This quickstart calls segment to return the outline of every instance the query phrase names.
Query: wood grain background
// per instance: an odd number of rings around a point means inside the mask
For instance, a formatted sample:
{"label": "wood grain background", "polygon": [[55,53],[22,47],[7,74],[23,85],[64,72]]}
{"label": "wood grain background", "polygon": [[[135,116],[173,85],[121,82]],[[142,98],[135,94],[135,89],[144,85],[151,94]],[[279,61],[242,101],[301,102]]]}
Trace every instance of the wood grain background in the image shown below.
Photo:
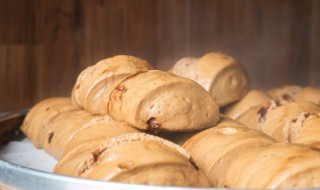
{"label": "wood grain background", "polygon": [[95,63],[101,59],[118,54],[128,54],[147,59],[155,68],[166,70],[176,61],[183,56],[200,56],[207,52],[214,51],[221,51],[234,57],[245,65],[251,78],[251,87],[256,88],[269,88],[275,86],[287,84],[309,85],[320,85],[320,1],[315,0],[187,0],[0,0],[0,111],[8,111],[30,106],[42,99],[53,96],[68,96],[79,72],[86,67]]}

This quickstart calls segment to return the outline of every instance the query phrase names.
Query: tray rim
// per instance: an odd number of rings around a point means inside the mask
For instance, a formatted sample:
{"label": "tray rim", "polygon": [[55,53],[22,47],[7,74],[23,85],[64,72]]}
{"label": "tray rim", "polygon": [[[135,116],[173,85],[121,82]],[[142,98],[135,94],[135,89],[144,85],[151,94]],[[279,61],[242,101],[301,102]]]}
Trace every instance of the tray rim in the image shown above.
{"label": "tray rim", "polygon": [[0,158],[0,187],[11,189],[36,190],[44,190],[42,189],[51,190],[68,190],[72,189],[91,190],[104,190],[108,189],[121,190],[182,190],[222,190],[226,188],[198,188],[184,187],[162,186],[132,184],[116,182],[102,181],[89,179],[79,178],[46,172],[30,168],[6,161]]}

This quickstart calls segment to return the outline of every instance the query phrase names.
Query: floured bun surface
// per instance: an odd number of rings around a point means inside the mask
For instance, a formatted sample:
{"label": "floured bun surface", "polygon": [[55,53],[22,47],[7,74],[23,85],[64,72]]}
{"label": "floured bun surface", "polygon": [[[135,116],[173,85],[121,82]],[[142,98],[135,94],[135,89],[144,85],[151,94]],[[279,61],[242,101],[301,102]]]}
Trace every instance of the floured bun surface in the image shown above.
{"label": "floured bun surface", "polygon": [[203,87],[207,91],[208,91],[213,98],[218,104],[220,106],[224,106],[231,103],[241,99],[249,90],[249,78],[245,69],[241,64],[234,59],[222,53],[213,52],[206,54],[200,58],[190,58],[192,57],[183,58],[176,63],[169,71],[179,76],[185,77],[195,81]]}
{"label": "floured bun surface", "polygon": [[42,147],[42,142],[45,135],[45,132],[48,127],[48,126],[53,119],[60,114],[65,112],[77,110],[78,109],[71,105],[71,100],[70,98],[62,97],[54,97],[56,98],[52,98],[46,99],[40,102],[33,107],[32,108],[28,113],[20,129],[24,132],[24,133],[31,141],[34,145],[35,147],[40,148]]}
{"label": "floured bun surface", "polygon": [[151,70],[146,72],[138,74],[127,79],[121,83],[111,95],[109,106],[110,115],[117,121],[124,121],[137,128],[155,131],[192,131],[207,128],[212,126],[218,122],[219,114],[219,108],[217,104],[203,88],[192,80],[177,76],[173,74],[155,70]]}
{"label": "floured bun surface", "polygon": [[133,56],[121,55],[116,56],[99,61],[98,63],[94,65],[89,67],[81,72],[77,80],[72,92],[72,99],[74,104],[79,107],[85,109],[89,112],[93,114],[100,114],[104,115],[108,114],[108,104],[110,95],[114,88],[118,85],[125,79],[130,76],[134,75],[141,72],[144,72],[152,68],[150,64],[146,61]]}
{"label": "floured bun surface", "polygon": [[[183,149],[177,145],[161,138],[141,133],[130,133],[106,140],[86,152],[74,152],[70,151],[73,157],[78,157],[78,154],[82,154],[86,155],[85,159],[78,165],[76,171],[70,175],[88,178],[122,182],[155,185],[184,186],[201,187],[208,187],[208,183],[207,179],[190,160],[190,155]],[[56,166],[55,173],[64,174],[71,170],[64,170],[64,167],[68,167],[73,160],[71,159],[64,159],[63,157]]]}

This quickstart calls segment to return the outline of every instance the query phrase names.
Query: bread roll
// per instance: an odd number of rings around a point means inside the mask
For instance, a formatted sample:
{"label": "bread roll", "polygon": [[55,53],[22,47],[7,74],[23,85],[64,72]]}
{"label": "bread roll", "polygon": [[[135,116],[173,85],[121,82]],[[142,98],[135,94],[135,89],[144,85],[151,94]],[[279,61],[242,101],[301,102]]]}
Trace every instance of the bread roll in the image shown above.
{"label": "bread roll", "polygon": [[291,122],[296,123],[297,119],[302,113],[306,113],[307,115],[311,115],[316,114],[320,112],[320,106],[315,104],[311,102],[292,102],[285,105],[276,108],[270,111],[266,114],[264,127],[262,127],[262,131],[271,136],[280,142],[291,142],[290,138],[295,134],[293,133],[298,133],[304,126],[298,125],[290,125]]}
{"label": "bread roll", "polygon": [[[290,129],[294,129],[293,131],[289,133],[290,135],[288,139],[289,142],[300,144],[305,144],[315,148],[320,149],[320,114],[315,114],[310,115],[306,113],[302,113],[297,119],[296,122],[293,122],[289,124],[288,128]],[[290,126],[290,124],[293,125],[299,125],[297,126]]]}
{"label": "bread roll", "polygon": [[310,101],[316,104],[320,105],[320,89],[310,86],[306,87],[297,95],[297,96],[295,100],[298,101]]}
{"label": "bread roll", "polygon": [[307,147],[290,144],[282,144],[274,144],[264,147],[258,147],[254,148],[249,151],[244,151],[233,158],[234,160],[230,165],[226,174],[226,183],[228,187],[245,188],[256,188],[279,189],[302,188],[320,188],[320,152],[311,149]]}
{"label": "bread roll", "polygon": [[[87,159],[88,154],[98,147],[104,143],[104,141],[108,140],[114,137],[129,133],[135,133],[139,132],[138,130],[130,127],[124,123],[115,122],[110,120],[105,116],[103,117],[95,118],[89,122],[84,125],[84,129],[75,134],[73,138],[69,142],[63,153],[60,163],[59,169],[64,175],[77,176],[79,168],[82,167],[83,161]],[[62,163],[66,163],[65,165]]]}
{"label": "bread roll", "polygon": [[132,56],[120,55],[109,58],[100,61],[96,64],[87,68],[80,73],[77,80],[72,92],[72,99],[74,104],[79,107],[85,109],[89,112],[93,114],[97,114],[108,115],[108,108],[109,98],[111,93],[114,89],[117,86],[126,78],[141,72],[144,72],[152,68],[150,64],[146,61]]}
{"label": "bread roll", "polygon": [[98,143],[98,144],[103,140],[108,139],[106,138],[111,138],[122,135],[128,133],[137,133],[140,131],[136,129],[129,126],[125,123],[118,122],[114,121],[111,117],[107,116],[102,116],[100,117],[96,117],[81,126],[82,130],[76,133],[73,137],[68,143],[67,146],[64,151],[64,154],[67,153],[76,147],[80,148],[83,146],[80,144],[91,143]]}
{"label": "bread roll", "polygon": [[73,137],[76,133],[83,129],[82,126],[87,122],[91,120],[94,116],[87,112],[83,110],[75,110],[77,111],[72,111],[63,113],[57,116],[50,124],[45,133],[46,135],[43,141],[43,149],[52,156],[56,158],[56,159],[60,159],[68,143]]}
{"label": "bread roll", "polygon": [[45,132],[52,121],[55,117],[62,113],[77,110],[74,106],[71,105],[71,101],[70,98],[58,97],[54,97],[56,98],[52,98],[46,99],[36,104],[27,114],[21,127],[21,129],[34,145],[34,146],[38,148],[42,148],[42,143],[45,136]]}
{"label": "bread roll", "polygon": [[220,107],[236,101],[241,99],[248,92],[249,86],[249,79],[247,73],[245,69],[239,62],[232,58],[228,56],[221,53],[214,52],[203,55],[200,59],[187,57],[180,60],[170,69],[171,72],[179,76],[185,77],[195,81],[203,87],[207,91],[208,91]]}
{"label": "bread roll", "polygon": [[252,107],[248,110],[240,115],[236,118],[237,121],[252,129],[262,131],[262,126],[263,128],[266,119],[265,118],[268,112],[288,102],[283,102],[271,100],[272,101],[268,101],[256,106]]}
{"label": "bread roll", "polygon": [[133,133],[129,134],[123,135],[111,139],[107,138],[99,143],[92,146],[89,142],[85,142],[81,147],[91,147],[75,151],[72,150],[64,155],[55,168],[54,172],[61,174],[87,178],[121,182],[155,185],[186,186],[199,187],[208,187],[208,183],[207,179],[190,161],[190,155],[180,147],[170,142],[160,138],[142,133]]}
{"label": "bread roll", "polygon": [[219,115],[219,107],[206,91],[200,86],[191,80],[176,76],[170,73],[155,70],[151,70],[146,72],[135,75],[123,81],[111,94],[109,105],[109,113],[115,120],[127,122],[131,126],[145,130],[160,131],[192,131],[207,128],[217,123]]}
{"label": "bread roll", "polygon": [[305,146],[290,144],[285,144],[277,143],[270,137],[258,131],[241,126],[236,123],[221,121],[218,125],[209,129],[203,131],[193,136],[184,144],[184,148],[190,152],[195,162],[204,172],[208,177],[211,186],[225,188],[245,188],[258,189],[267,188],[271,189],[278,188],[315,188],[320,186],[320,152]]}
{"label": "bread roll", "polygon": [[234,122],[229,119],[225,118],[215,126],[209,129],[203,131],[195,135],[188,140],[186,142],[183,146],[186,150],[190,152],[195,162],[204,173],[208,176],[211,186],[216,187],[223,187],[238,188],[235,186],[231,187],[226,184],[225,174],[230,164],[233,160],[233,155],[241,154],[244,152],[249,150],[254,147],[265,146],[271,144],[275,142],[273,139],[262,133],[258,131],[247,128],[237,122]]}
{"label": "bread roll", "polygon": [[93,114],[107,114],[117,121],[129,123],[131,126],[145,130],[162,131],[191,131],[206,128],[215,124],[218,120],[219,107],[205,90],[193,81],[175,75],[160,71],[152,70],[148,71],[149,67],[147,62],[130,56],[117,56],[112,58],[106,59],[83,71],[79,76],[73,91],[72,96],[74,103]]}
{"label": "bread roll", "polygon": [[265,103],[272,100],[270,96],[264,92],[263,91],[255,90],[250,90],[242,99],[225,108],[225,115],[226,115],[231,118],[235,119],[247,111],[251,108]]}

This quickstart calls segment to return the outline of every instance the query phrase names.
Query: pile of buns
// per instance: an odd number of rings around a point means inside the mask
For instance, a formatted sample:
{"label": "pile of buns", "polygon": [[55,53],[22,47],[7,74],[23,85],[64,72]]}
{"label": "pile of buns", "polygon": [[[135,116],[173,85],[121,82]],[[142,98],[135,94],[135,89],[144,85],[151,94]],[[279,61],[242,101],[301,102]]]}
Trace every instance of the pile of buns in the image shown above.
{"label": "pile of buns", "polygon": [[151,65],[146,61],[132,56],[121,55],[105,59],[87,68],[80,73],[72,91],[71,97],[57,97],[44,100],[35,105],[27,115],[21,129],[37,148],[42,148],[48,153],[59,160],[53,172],[65,175],[93,179],[142,184],[168,186],[245,188],[307,188],[320,187],[320,90],[314,87],[285,86],[266,91],[249,89],[249,76],[241,63],[226,55],[214,52],[207,54],[200,58],[185,57],[180,60],[167,72],[152,69]]}

